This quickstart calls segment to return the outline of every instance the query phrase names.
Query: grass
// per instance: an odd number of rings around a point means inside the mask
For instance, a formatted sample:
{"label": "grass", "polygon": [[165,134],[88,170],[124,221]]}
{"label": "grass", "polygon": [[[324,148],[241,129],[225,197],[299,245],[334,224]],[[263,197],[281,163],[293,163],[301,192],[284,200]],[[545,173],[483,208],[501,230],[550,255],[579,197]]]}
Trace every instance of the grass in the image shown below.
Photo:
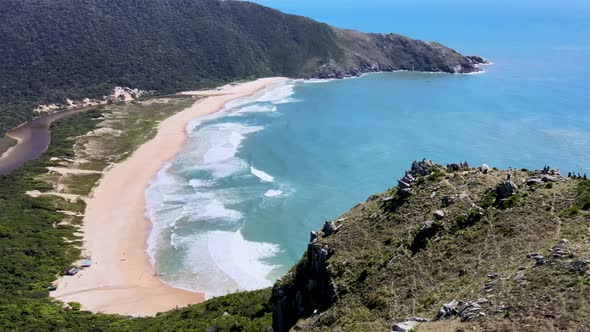
{"label": "grass", "polygon": [[[547,326],[549,331],[559,329],[572,329],[590,320],[590,305],[581,296],[587,289],[588,276],[581,276],[567,269],[559,262],[540,268],[533,268],[535,262],[526,258],[527,253],[541,252],[550,258],[549,251],[561,238],[567,238],[571,247],[579,248],[575,253],[576,257],[590,258],[590,247],[587,243],[587,217],[583,211],[567,219],[559,219],[558,211],[566,210],[573,200],[580,202],[587,198],[589,185],[581,179],[553,183],[552,189],[545,186],[521,186],[517,193],[505,200],[496,203],[494,188],[506,178],[502,171],[485,174],[472,170],[467,172],[447,172],[443,175],[427,176],[425,181],[416,181],[413,195],[401,201],[383,204],[380,200],[395,193],[396,189],[391,189],[350,210],[339,218],[347,218],[336,234],[319,239],[312,248],[328,247],[334,252],[328,261],[330,272],[330,283],[337,292],[337,300],[322,315],[332,319],[319,319],[317,314],[298,322],[296,329],[303,331],[347,331],[364,330],[387,331],[394,324],[414,315],[434,320],[441,305],[454,299],[475,301],[480,298],[490,298],[491,302],[484,310],[487,316],[464,324],[457,320],[437,321],[419,326],[416,331],[454,331],[458,329],[473,330],[527,330],[526,325],[536,326],[531,317],[543,317],[541,326]],[[441,228],[414,256],[409,249],[423,223],[432,219],[432,211],[445,209],[445,216],[440,222]],[[539,296],[531,298],[513,282],[520,273],[532,276],[526,289],[534,289]],[[503,279],[489,293],[483,287],[490,273],[498,273]],[[522,170],[512,172],[513,181],[520,184],[530,176],[530,171]],[[518,314],[512,312],[508,322],[502,305],[518,308]],[[454,204],[443,206],[441,199],[446,196],[459,197]],[[560,300],[546,302],[542,297],[555,292]],[[308,284],[292,276],[285,284]],[[552,309],[559,311],[559,318],[546,318]],[[430,174],[443,174],[442,168]],[[474,201],[483,211],[473,207]]]}
{"label": "grass", "polygon": [[0,137],[0,156],[10,148],[16,144],[17,142],[16,140],[7,136],[2,136],[4,137]]}

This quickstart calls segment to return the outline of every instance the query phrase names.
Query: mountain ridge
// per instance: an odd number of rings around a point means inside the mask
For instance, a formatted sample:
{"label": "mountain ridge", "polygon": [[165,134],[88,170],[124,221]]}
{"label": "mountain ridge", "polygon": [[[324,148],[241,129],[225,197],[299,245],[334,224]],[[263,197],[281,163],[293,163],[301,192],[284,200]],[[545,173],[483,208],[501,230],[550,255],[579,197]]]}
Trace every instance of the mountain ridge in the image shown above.
{"label": "mountain ridge", "polygon": [[234,81],[269,76],[284,76],[298,78],[339,78],[359,75],[365,72],[402,70],[433,71],[465,73],[479,71],[478,65],[484,59],[466,57],[439,44],[417,41],[398,35],[366,34],[337,28],[300,16],[290,15],[249,2],[208,0],[111,0],[104,2],[85,0],[6,0],[0,11],[0,44],[5,46],[0,51],[0,85],[4,92],[0,98],[0,134],[31,118],[33,109],[40,104],[66,104],[66,99],[79,100],[108,95],[115,86],[123,86],[162,94],[213,86]]}

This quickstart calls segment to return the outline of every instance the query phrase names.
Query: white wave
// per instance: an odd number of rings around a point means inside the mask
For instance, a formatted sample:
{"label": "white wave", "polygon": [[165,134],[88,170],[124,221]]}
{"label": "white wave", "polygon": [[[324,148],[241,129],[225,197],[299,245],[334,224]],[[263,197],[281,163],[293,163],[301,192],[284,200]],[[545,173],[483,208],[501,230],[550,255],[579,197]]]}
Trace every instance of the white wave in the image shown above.
{"label": "white wave", "polygon": [[284,191],[271,189],[267,191],[266,191],[264,195],[264,196],[269,197],[277,197],[282,195]]}
{"label": "white wave", "polygon": [[305,84],[318,84],[327,83],[337,81],[340,79],[301,79],[299,81]]}
{"label": "white wave", "polygon": [[236,110],[251,103],[269,103],[275,105],[297,102],[298,100],[291,97],[295,92],[296,81],[292,80],[271,85],[252,96],[246,97],[231,101],[225,104],[222,112]]}
{"label": "white wave", "polygon": [[192,187],[196,189],[199,188],[210,187],[214,185],[216,181],[212,180],[192,179],[189,182],[189,183]]}
{"label": "white wave", "polygon": [[257,169],[252,166],[250,166],[250,171],[254,176],[258,177],[261,181],[266,182],[274,182],[274,177],[263,171]]}
{"label": "white wave", "polygon": [[270,286],[272,282],[266,278],[271,273],[275,266],[265,263],[263,259],[271,257],[279,252],[279,247],[274,244],[249,241],[243,238],[241,231],[233,232],[214,231],[208,233],[208,246],[210,254],[217,267],[238,284],[241,290],[254,290]]}
{"label": "white wave", "polygon": [[195,133],[188,144],[185,149],[186,153],[182,156],[184,164],[189,168],[208,171],[216,178],[223,178],[235,173],[247,167],[247,164],[236,156],[242,142],[248,135],[263,129],[263,127],[257,126],[248,126],[237,123],[219,123],[217,124],[205,126]]}
{"label": "white wave", "polygon": [[276,106],[254,104],[239,108],[237,111],[233,112],[232,111],[232,115],[242,115],[252,113],[269,113],[278,111]]}
{"label": "white wave", "polygon": [[268,275],[277,267],[264,261],[280,252],[278,245],[269,243],[249,241],[244,238],[240,230],[235,232],[221,231],[213,231],[187,236],[173,236],[176,247],[184,253],[183,263],[185,270],[174,276],[171,282],[174,286],[195,291],[205,292],[207,298],[224,295],[231,292],[264,288],[270,286],[273,281],[268,279]]}

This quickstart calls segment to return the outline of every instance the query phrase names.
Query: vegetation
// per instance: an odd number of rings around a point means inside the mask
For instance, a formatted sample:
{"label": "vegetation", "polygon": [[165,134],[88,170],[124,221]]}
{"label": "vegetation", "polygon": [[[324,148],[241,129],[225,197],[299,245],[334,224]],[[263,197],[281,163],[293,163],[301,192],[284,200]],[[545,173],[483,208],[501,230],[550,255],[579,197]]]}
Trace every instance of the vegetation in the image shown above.
{"label": "vegetation", "polygon": [[[81,239],[75,234],[82,222],[82,217],[67,212],[83,213],[85,208],[84,198],[99,178],[100,173],[64,174],[47,174],[47,167],[59,167],[73,169],[101,170],[109,164],[123,159],[141,143],[153,136],[158,122],[193,103],[193,98],[161,99],[114,105],[81,113],[58,121],[52,125],[52,141],[46,153],[7,176],[0,177],[0,252],[0,331],[175,331],[180,330],[209,331],[264,331],[270,327],[271,313],[269,302],[270,289],[216,298],[208,302],[149,318],[134,319],[111,315],[94,314],[81,310],[79,303],[64,304],[52,301],[48,296],[47,288],[57,275],[63,274],[65,269],[80,257]],[[79,199],[72,201],[62,198],[60,194],[79,195]],[[112,135],[118,128],[132,128],[116,135]],[[40,191],[42,195],[35,197],[28,195],[32,191]],[[109,147],[109,152],[99,148]]]}
{"label": "vegetation", "polygon": [[2,62],[0,69],[0,134],[32,117],[32,109],[39,104],[65,102],[66,98],[79,100],[107,95],[114,86],[124,86],[156,92],[160,94],[211,86],[226,82],[265,76],[287,76],[291,77],[355,75],[365,71],[401,69],[454,72],[458,66],[466,71],[476,70],[471,60],[439,44],[418,42],[398,35],[363,34],[334,28],[303,17],[289,15],[252,3],[237,1],[199,0],[142,1],[128,0],[97,1],[59,0],[6,0],[0,12],[0,55]]}
{"label": "vegetation", "polygon": [[16,144],[16,140],[6,136],[2,137],[0,137],[0,156],[10,148]]}
{"label": "vegetation", "polygon": [[[394,188],[371,198],[337,218],[338,230],[329,236],[322,235],[310,245],[301,262],[275,286],[277,293],[273,292],[274,318],[290,319],[294,315],[280,310],[291,303],[298,303],[299,320],[295,319],[297,331],[389,331],[392,325],[414,316],[428,318],[431,322],[418,325],[415,331],[449,331],[466,330],[491,331],[508,330],[531,331],[583,330],[590,319],[590,306],[584,296],[588,290],[590,278],[588,231],[589,212],[580,208],[590,195],[590,180],[561,178],[550,186],[543,184],[523,184],[533,174],[527,171],[512,171],[512,180],[520,185],[518,191],[505,200],[496,202],[495,187],[506,179],[505,172],[497,170],[484,174],[478,170],[449,172],[436,165],[428,175],[419,177],[412,184],[412,194],[401,199]],[[483,315],[468,319],[436,319],[442,304],[457,300],[477,302],[480,298]],[[540,263],[526,255],[539,252],[545,259]],[[433,213],[438,210],[444,211],[444,217],[437,222]],[[572,201],[578,209],[563,219],[564,211],[571,211]],[[290,294],[299,294],[294,302]]]}

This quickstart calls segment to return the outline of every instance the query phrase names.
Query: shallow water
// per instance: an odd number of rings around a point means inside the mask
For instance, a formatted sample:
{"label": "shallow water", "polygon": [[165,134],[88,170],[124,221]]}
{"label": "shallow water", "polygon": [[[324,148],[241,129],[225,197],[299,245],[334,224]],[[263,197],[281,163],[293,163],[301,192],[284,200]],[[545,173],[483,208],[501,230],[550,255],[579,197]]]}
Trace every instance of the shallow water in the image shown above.
{"label": "shallow water", "polygon": [[77,113],[84,111],[83,109],[65,111],[41,116],[18,127],[10,131],[9,135],[18,139],[18,143],[5,152],[0,159],[0,175],[5,175],[22,166],[27,162],[36,158],[46,151],[51,140],[50,126],[52,122]]}
{"label": "shallow water", "polygon": [[[303,254],[311,230],[319,229],[325,220],[334,218],[371,194],[391,187],[413,160],[426,157],[442,164],[466,160],[473,165],[484,163],[499,167],[540,168],[548,164],[563,171],[590,172],[590,96],[587,91],[589,69],[585,63],[590,55],[589,23],[579,10],[570,12],[535,7],[535,11],[514,10],[505,13],[497,7],[492,8],[477,20],[451,7],[436,15],[407,4],[405,16],[394,12],[389,30],[395,32],[400,24],[418,37],[432,31],[432,38],[460,48],[463,53],[484,55],[496,63],[485,67],[486,73],[479,75],[426,74],[405,72],[367,75],[358,79],[323,82],[294,81],[275,86],[252,97],[228,104],[224,112],[192,122],[187,128],[190,138],[180,154],[155,177],[146,193],[147,214],[154,223],[148,249],[157,272],[166,272],[166,280],[175,286],[204,291],[211,297],[239,289],[253,289],[271,285],[275,279],[286,272]],[[403,17],[428,18],[428,23],[411,25]],[[334,21],[344,20],[346,6],[332,14]],[[369,26],[377,24],[368,20],[351,24]],[[381,20],[379,30],[388,29]],[[447,22],[449,16],[456,21]]]}

